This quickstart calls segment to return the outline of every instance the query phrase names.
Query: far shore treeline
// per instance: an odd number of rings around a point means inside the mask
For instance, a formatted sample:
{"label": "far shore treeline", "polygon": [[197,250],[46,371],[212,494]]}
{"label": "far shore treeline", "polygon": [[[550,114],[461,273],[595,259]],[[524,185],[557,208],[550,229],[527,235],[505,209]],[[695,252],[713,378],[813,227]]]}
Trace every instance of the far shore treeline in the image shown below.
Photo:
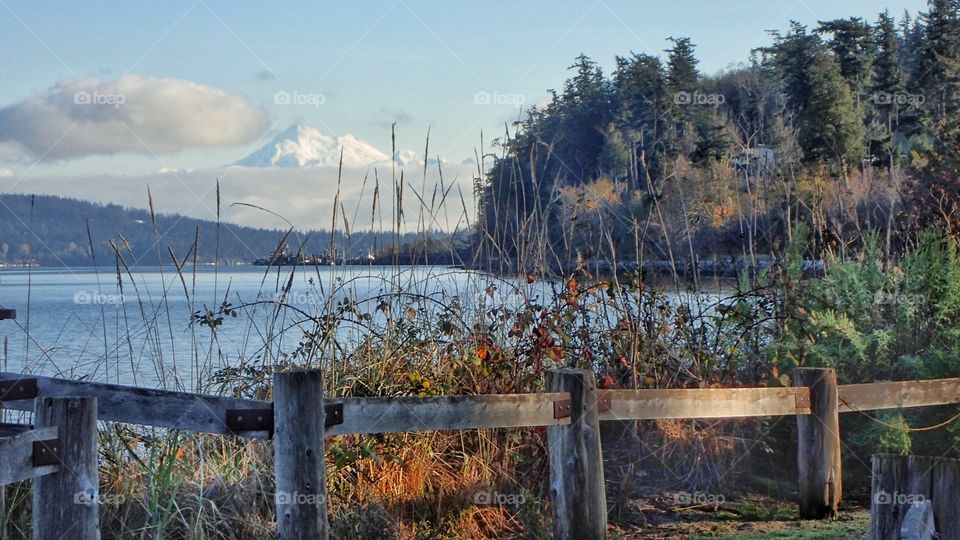
{"label": "far shore treeline", "polygon": [[362,231],[347,233],[339,230],[334,237],[329,230],[303,231],[269,230],[169,214],[156,214],[154,219],[149,210],[123,207],[115,204],[103,205],[69,198],[36,195],[4,194],[0,208],[0,264],[21,265],[30,261],[43,267],[72,266],[117,266],[119,254],[123,263],[130,266],[141,265],[174,264],[174,254],[178,264],[208,264],[218,260],[223,264],[251,263],[259,258],[269,258],[279,250],[292,254],[335,256],[339,260],[369,261],[372,254],[376,263],[430,262],[424,255],[414,261],[411,257],[415,250],[392,250],[393,245],[418,245],[421,253],[435,253],[432,262],[449,264],[453,257],[442,260],[438,254],[449,253],[450,234],[432,233],[425,243],[423,236],[416,233],[399,234]]}
{"label": "far shore treeline", "polygon": [[535,108],[499,138],[495,156],[486,158],[490,173],[478,183],[482,253],[498,261],[520,261],[523,267],[589,258],[603,260],[740,258],[782,254],[801,226],[807,231],[805,253],[809,259],[847,258],[858,251],[868,230],[879,234],[887,261],[911,247],[923,229],[936,228],[956,236],[960,206],[960,6],[956,0],[931,0],[927,11],[918,15],[881,13],[873,20],[854,18],[821,21],[810,27],[795,22],[771,34],[768,44],[743,53],[747,61],[715,75],[699,72],[695,43],[683,36],[669,39],[663,51],[626,52],[615,59],[615,69],[606,74],[593,59],[581,54],[573,63],[570,75],[546,106]]}

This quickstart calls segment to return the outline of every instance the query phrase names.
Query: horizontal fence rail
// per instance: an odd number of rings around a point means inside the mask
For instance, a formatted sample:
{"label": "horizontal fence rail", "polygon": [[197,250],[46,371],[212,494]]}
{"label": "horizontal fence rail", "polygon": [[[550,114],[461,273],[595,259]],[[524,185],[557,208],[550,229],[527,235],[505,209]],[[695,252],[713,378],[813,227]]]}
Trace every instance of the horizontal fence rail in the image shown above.
{"label": "horizontal fence rail", "polygon": [[328,426],[326,435],[361,434],[453,430],[481,428],[508,428],[559,425],[569,423],[569,414],[563,414],[557,411],[558,405],[570,400],[567,393],[541,393],[537,394],[502,394],[429,397],[359,398],[329,398],[326,403],[343,404],[343,424]]}
{"label": "horizontal fence rail", "polygon": [[[8,410],[32,411],[34,397],[98,397],[98,420],[205,433],[269,439],[273,430],[273,402],[120,385],[0,372],[0,405]],[[416,397],[326,398],[327,435],[335,435],[550,426],[569,423],[569,397],[562,393],[535,393]],[[757,388],[598,390],[599,421],[628,420],[741,418],[811,414],[809,389],[802,387],[763,387]],[[838,385],[840,413],[859,411],[929,406],[960,403],[960,378],[952,379]]]}
{"label": "horizontal fence rail", "polygon": [[[34,410],[33,397],[97,397],[98,419],[101,420],[223,435],[238,435],[254,438],[270,438],[269,430],[234,430],[229,427],[227,421],[227,411],[271,409],[272,403],[263,401],[203,395],[112,384],[81,381],[0,372],[0,382],[35,381],[35,385],[27,384],[25,389],[12,388],[0,389],[0,402],[3,408],[30,412]],[[31,396],[31,386],[36,389]]]}
{"label": "horizontal fence rail", "polygon": [[[216,434],[242,436],[252,438],[269,438],[273,425],[272,402],[248,399],[211,396],[104,383],[87,382],[0,372],[0,382],[26,382],[26,395],[21,394],[22,390],[10,390],[6,396],[0,387],[0,402],[3,408],[31,412],[34,397],[98,397],[98,420]],[[324,400],[328,407],[327,434],[333,435],[543,426],[569,423],[569,414],[558,416],[555,404],[569,398],[565,393],[538,393],[534,394],[519,394],[412,397],[331,398]],[[332,413],[339,415],[337,419],[329,418]]]}
{"label": "horizontal fence rail", "polygon": [[782,388],[689,389],[609,390],[599,392],[601,400],[608,402],[600,413],[600,420],[641,420],[697,418],[735,418],[810,414],[809,388],[786,387]]}
{"label": "horizontal fence rail", "polygon": [[960,403],[960,378],[947,379],[909,381],[842,385],[838,386],[840,412],[892,409],[915,407],[944,405]]}
{"label": "horizontal fence rail", "polygon": [[0,487],[9,484],[57,472],[60,468],[59,464],[49,462],[45,453],[49,445],[55,447],[58,430],[56,426],[28,431],[12,436],[0,439]]}

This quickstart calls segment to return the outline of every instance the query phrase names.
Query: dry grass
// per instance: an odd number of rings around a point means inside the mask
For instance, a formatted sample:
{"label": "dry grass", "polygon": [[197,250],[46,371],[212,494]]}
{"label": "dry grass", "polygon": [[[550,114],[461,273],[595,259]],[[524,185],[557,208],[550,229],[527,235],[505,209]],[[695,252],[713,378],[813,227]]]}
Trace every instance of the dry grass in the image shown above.
{"label": "dry grass", "polygon": [[[228,306],[190,296],[195,277],[183,256],[171,255],[176,267],[165,278],[190,298],[191,371],[186,383],[170,383],[194,392],[269,399],[272,371],[292,366],[323,368],[329,396],[399,396],[531,392],[541,390],[544,369],[561,366],[592,367],[606,387],[686,387],[738,383],[756,354],[755,320],[715,311],[720,299],[689,293],[679,275],[669,281],[674,297],[652,291],[641,274],[594,277],[584,259],[567,275],[549,280],[542,274],[555,263],[556,254],[533,250],[519,255],[520,279],[475,273],[459,290],[431,290],[444,271],[426,267],[420,281],[410,281],[411,271],[389,271],[384,278],[385,291],[374,298],[359,298],[334,270],[317,270],[318,302],[311,313],[284,303],[292,278],[288,270],[266,269],[261,286],[275,301]],[[327,441],[329,508],[335,538],[536,538],[550,536],[545,437],[541,429],[331,437]],[[274,537],[272,445],[262,442],[105,424],[101,433],[101,521],[104,538],[268,538]],[[663,485],[715,485],[735,478],[730,472],[750,454],[744,441],[756,435],[756,429],[734,424],[666,423],[642,431],[642,448],[654,448],[643,467],[656,469]],[[589,234],[598,244],[613,246],[612,231],[604,229],[604,213],[619,196],[607,182],[594,185],[577,218],[601,227]],[[182,331],[164,298],[139,299],[140,310],[123,316],[150,322],[149,338],[162,346],[162,336]],[[265,337],[261,349],[250,355],[223,350],[216,334],[221,324],[240,325]],[[416,222],[426,244],[432,226],[450,205],[467,207],[463,200],[447,200],[451,189],[442,185],[437,199],[420,198],[420,216]],[[29,522],[29,484],[7,489],[7,529],[25,535]],[[669,225],[655,212],[645,226],[635,223],[633,243],[641,247],[652,225],[663,234],[675,229],[678,240],[690,234],[687,216]],[[522,495],[522,505],[476,505],[477,493],[486,491]],[[135,276],[118,247],[116,280],[138,295]],[[168,374],[174,351],[158,350],[156,372]],[[722,302],[734,306],[756,296],[756,289],[747,288]],[[390,232],[408,230],[394,199]],[[547,223],[529,225],[538,232],[530,242],[542,246]],[[253,311],[270,313],[268,323],[254,322]],[[395,192],[402,193],[403,178],[393,177]],[[582,227],[565,224],[572,234],[585,234]],[[746,374],[753,382],[767,375],[761,371]],[[476,260],[463,262],[478,267],[493,265]],[[676,254],[659,252],[656,257],[673,260]],[[686,206],[682,198],[661,203]],[[616,250],[606,253],[616,265]]]}

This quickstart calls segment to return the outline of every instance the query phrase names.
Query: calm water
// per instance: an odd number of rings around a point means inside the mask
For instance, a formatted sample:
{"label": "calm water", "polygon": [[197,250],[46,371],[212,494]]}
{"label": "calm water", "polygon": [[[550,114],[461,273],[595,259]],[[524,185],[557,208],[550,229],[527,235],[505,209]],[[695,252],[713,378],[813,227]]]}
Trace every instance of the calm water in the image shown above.
{"label": "calm water", "polygon": [[[173,267],[141,267],[119,275],[111,268],[34,269],[0,268],[0,306],[17,309],[17,320],[0,321],[0,334],[5,340],[5,351],[0,351],[3,371],[40,374],[148,386],[195,388],[194,384],[225,367],[283,361],[296,351],[306,331],[315,330],[314,318],[339,310],[345,298],[357,302],[357,312],[338,319],[355,320],[337,325],[336,338],[345,351],[385,325],[388,311],[397,320],[437,314],[437,310],[459,302],[464,319],[494,307],[518,307],[526,300],[547,301],[563,291],[562,283],[539,281],[530,284],[447,267],[306,267],[270,269],[248,266],[186,268],[180,276]],[[215,332],[195,320],[195,313],[216,312],[226,300],[237,311],[237,317],[226,316]],[[690,296],[669,295],[673,303],[714,303],[719,291]],[[282,305],[277,302],[289,282],[291,288]],[[368,313],[373,319],[356,321]]]}
{"label": "calm water", "polygon": [[[485,292],[491,285],[504,292],[510,289],[508,282],[476,273],[443,267],[307,267],[274,269],[242,267],[184,269],[182,279],[172,267],[148,267],[122,273],[119,279],[111,268],[33,269],[0,269],[0,306],[18,309],[17,321],[0,321],[0,334],[6,338],[6,354],[0,356],[5,371],[80,377],[101,381],[171,386],[178,382],[190,388],[192,381],[243,359],[268,362],[280,360],[295,350],[305,331],[314,326],[303,322],[306,318],[327,312],[345,297],[363,301],[360,307],[384,319],[385,315],[375,309],[381,295],[396,290],[422,294],[441,301],[457,294],[464,302],[495,300],[510,303],[510,294],[497,292],[493,300]],[[214,334],[209,327],[192,322],[196,311],[217,310],[224,301],[240,307],[236,319],[228,316]],[[363,331],[359,326],[343,325],[338,331],[338,339],[361,338]],[[278,309],[276,301],[292,275],[291,287],[285,303],[294,307]],[[412,298],[393,307],[404,312],[419,305]]]}

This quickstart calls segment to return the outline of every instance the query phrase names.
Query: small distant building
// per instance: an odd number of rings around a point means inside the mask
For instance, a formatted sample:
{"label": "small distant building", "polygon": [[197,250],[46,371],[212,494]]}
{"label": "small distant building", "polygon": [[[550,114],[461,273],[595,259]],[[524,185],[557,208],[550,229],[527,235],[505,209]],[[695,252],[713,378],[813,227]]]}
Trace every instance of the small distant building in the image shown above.
{"label": "small distant building", "polygon": [[731,157],[730,162],[738,171],[745,171],[752,174],[764,174],[772,172],[776,164],[776,151],[764,145],[760,145],[756,147],[743,148],[736,154]]}

